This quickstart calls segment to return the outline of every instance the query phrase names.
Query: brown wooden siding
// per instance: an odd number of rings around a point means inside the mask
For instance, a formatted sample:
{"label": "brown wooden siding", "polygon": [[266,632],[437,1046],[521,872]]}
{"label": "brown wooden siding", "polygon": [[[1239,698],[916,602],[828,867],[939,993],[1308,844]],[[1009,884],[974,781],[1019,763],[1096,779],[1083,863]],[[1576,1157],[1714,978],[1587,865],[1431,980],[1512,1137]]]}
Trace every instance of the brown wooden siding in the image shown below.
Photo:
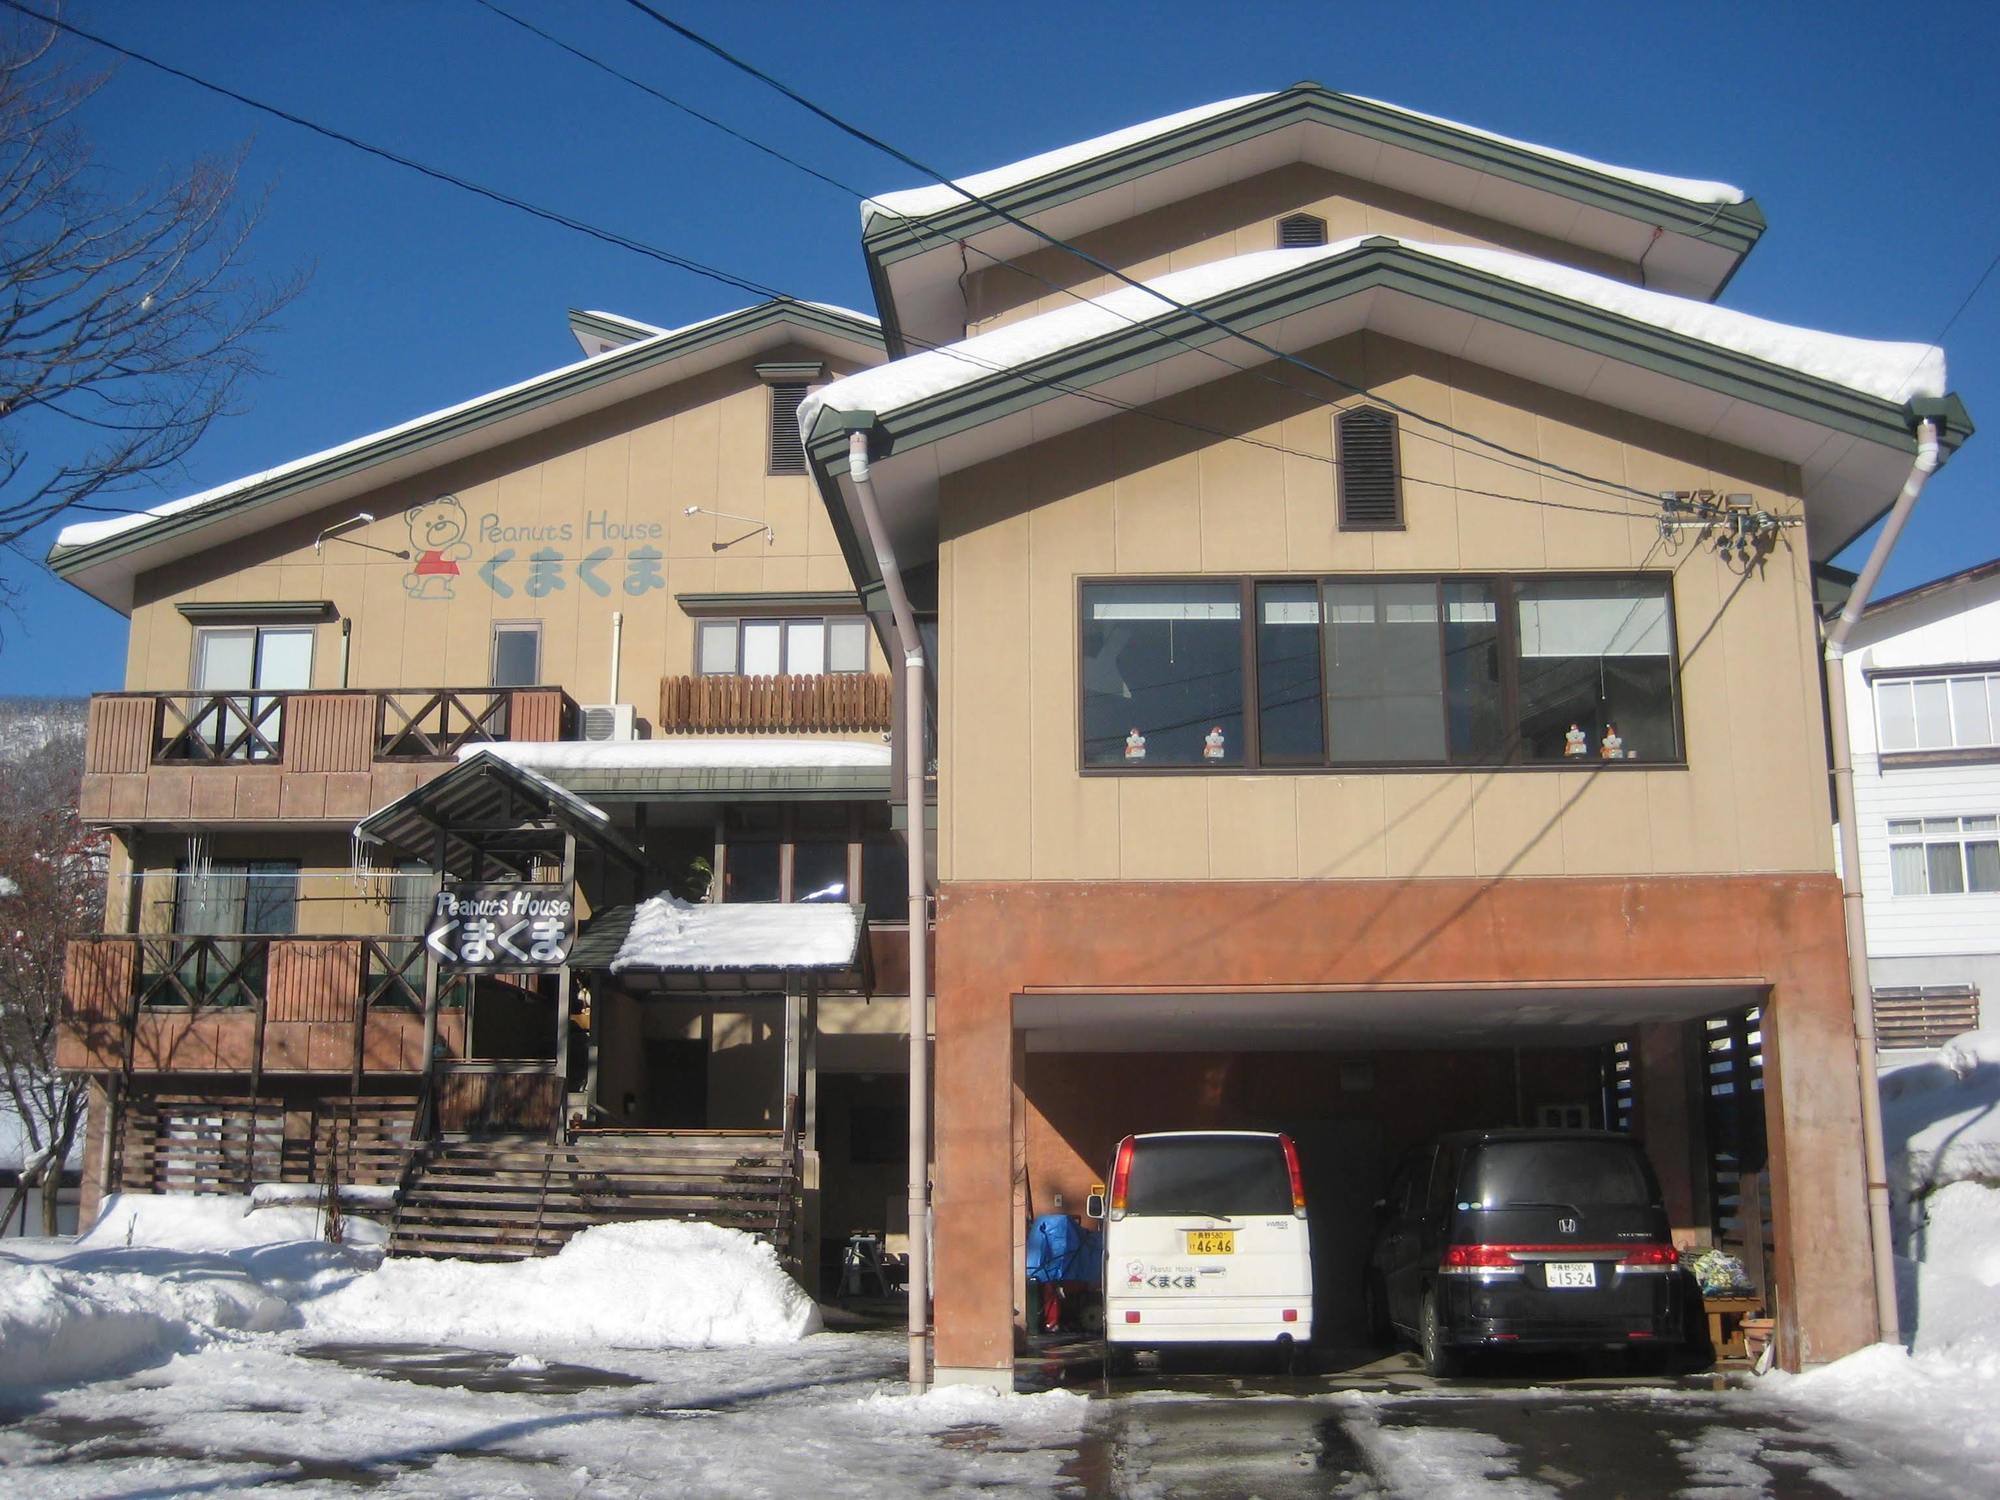
{"label": "brown wooden siding", "polygon": [[99,695],[91,698],[88,711],[85,768],[88,773],[108,774],[145,772],[150,762],[155,731],[156,701],[153,696]]}
{"label": "brown wooden siding", "polygon": [[298,772],[366,772],[373,761],[377,711],[375,695],[363,693],[319,694],[296,694],[287,705],[284,732],[284,754],[288,769]]}
{"label": "brown wooden siding", "polygon": [[565,695],[557,689],[518,689],[512,693],[508,714],[508,736],[510,740],[526,742],[554,742],[563,738]]}
{"label": "brown wooden siding", "polygon": [[329,939],[306,942],[274,942],[271,947],[267,985],[267,1017],[272,1022],[353,1023],[359,991],[361,948],[359,939]]}
{"label": "brown wooden siding", "polygon": [[660,728],[669,733],[705,731],[886,731],[890,728],[891,680],[885,676],[847,673],[807,676],[757,676],[727,675],[667,677],[662,682]]}

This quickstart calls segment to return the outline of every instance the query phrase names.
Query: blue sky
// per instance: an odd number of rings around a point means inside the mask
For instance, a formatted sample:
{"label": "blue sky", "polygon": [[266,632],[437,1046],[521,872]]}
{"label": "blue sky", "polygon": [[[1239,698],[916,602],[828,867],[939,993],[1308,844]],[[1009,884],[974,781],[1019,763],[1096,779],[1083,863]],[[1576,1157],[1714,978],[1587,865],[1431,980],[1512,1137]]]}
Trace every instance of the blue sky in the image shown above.
{"label": "blue sky", "polygon": [[[1735,182],[1756,195],[1772,226],[1722,300],[1757,315],[1868,337],[1931,340],[2000,248],[2000,98],[1992,82],[2000,6],[1927,5],[1918,24],[1882,5],[1679,5],[1155,4],[1098,7],[1013,1],[1003,8],[930,4],[656,4],[913,154],[954,173],[977,170],[1209,100],[1281,87],[1304,78],[1624,165]],[[309,267],[312,282],[262,349],[266,371],[152,503],[269,466],[575,359],[564,310],[590,306],[672,325],[743,305],[745,294],[474,199],[126,62],[88,111],[101,162],[129,186],[248,140],[247,188],[270,194],[253,257],[273,277]],[[854,201],[573,60],[468,0],[70,2],[69,17],[160,58],[465,176],[804,297],[868,307]],[[919,185],[913,173],[806,115],[623,5],[499,0],[586,50],[868,192]],[[1946,337],[1953,385],[1987,428],[1930,486],[1884,584],[1899,589],[2000,554],[2000,272]],[[26,585],[21,619],[5,622],[0,692],[80,693],[120,686],[124,621],[17,558],[5,575]]]}

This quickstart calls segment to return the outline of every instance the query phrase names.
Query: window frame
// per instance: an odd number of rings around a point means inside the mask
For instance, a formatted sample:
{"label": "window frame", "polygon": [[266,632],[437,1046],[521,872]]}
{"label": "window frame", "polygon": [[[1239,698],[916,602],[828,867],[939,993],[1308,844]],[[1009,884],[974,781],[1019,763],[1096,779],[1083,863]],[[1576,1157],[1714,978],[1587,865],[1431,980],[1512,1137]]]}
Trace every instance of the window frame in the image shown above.
{"label": "window frame", "polygon": [[[743,669],[745,627],[753,625],[777,626],[779,638],[779,670],[775,675],[862,676],[868,673],[870,656],[868,618],[864,611],[809,615],[783,614],[774,615],[703,616],[696,619],[693,635],[691,675],[697,677],[750,676]],[[821,626],[822,660],[830,663],[832,656],[832,628],[835,624],[852,621],[861,626],[863,665],[857,670],[836,671],[829,664],[818,673],[800,674],[789,671],[791,628],[812,623]],[[702,639],[705,631],[724,626],[732,627],[734,637],[733,668],[726,672],[705,672],[702,666]]]}
{"label": "window frame", "polygon": [[[1627,772],[1687,769],[1687,740],[1673,571],[1666,569],[1615,570],[1610,569],[1544,571],[1315,573],[1078,575],[1072,595],[1073,763],[1082,776],[1241,776],[1480,773]],[[1492,590],[1501,642],[1500,704],[1505,736],[1501,760],[1333,761],[1331,732],[1322,727],[1323,756],[1319,763],[1265,762],[1262,757],[1256,619],[1257,590],[1261,585],[1307,583],[1324,585],[1431,581],[1442,601],[1446,584],[1479,582]],[[1086,588],[1108,585],[1208,585],[1234,583],[1239,586],[1244,727],[1242,759],[1234,765],[1091,763],[1085,759],[1084,601]],[[1520,757],[1516,589],[1519,584],[1658,581],[1664,588],[1674,747],[1671,757],[1647,759],[1527,760]],[[1322,635],[1320,654],[1322,720],[1326,716],[1324,643]],[[1440,608],[1438,626],[1441,643],[1448,624]]]}
{"label": "window frame", "polygon": [[[538,619],[525,620],[492,620],[489,629],[488,687],[497,691],[515,690],[526,687],[540,686],[543,664],[543,635],[542,622]],[[502,633],[532,634],[535,646],[535,679],[527,683],[500,684],[496,680],[499,661],[499,643]]]}
{"label": "window frame", "polygon": [[[1870,669],[1864,673],[1874,720],[1874,743],[1880,764],[1886,768],[1923,765],[2000,763],[2000,662],[1970,662],[1954,664]],[[1882,688],[1902,685],[1914,691],[1916,683],[1937,682],[1945,683],[1948,711],[1953,719],[1953,745],[1938,747],[1887,748],[1883,731]],[[1949,688],[1952,682],[1977,678],[1988,682],[1989,741],[1972,744],[1957,744],[1956,706]],[[1914,699],[1911,718],[1914,729]]]}
{"label": "window frame", "polygon": [[[290,692],[310,691],[314,673],[318,665],[318,632],[314,624],[300,622],[266,623],[244,622],[195,625],[192,635],[188,678],[191,692],[267,696]],[[250,636],[251,654],[251,683],[240,688],[210,688],[199,685],[206,641],[221,636]],[[265,640],[269,635],[303,635],[307,641],[307,686],[303,688],[268,688],[261,685],[265,659]]]}
{"label": "window frame", "polygon": [[[2000,843],[2000,819],[1993,811],[1884,818],[1884,838],[1888,854],[1889,898],[1898,901],[2000,896],[2000,887],[1974,889],[1972,882],[1972,865],[1967,853],[1969,844]],[[1899,848],[1923,849],[1924,889],[1920,891],[1897,891],[1895,884],[1895,850]],[[1941,891],[1931,889],[1930,850],[1948,846],[1958,850],[1960,889]],[[1933,834],[1923,825],[1949,817],[1958,826],[1951,832]],[[1969,829],[1964,826],[1968,819],[1994,819],[1994,828]],[[1919,825],[1916,834],[1895,834],[1893,825],[1911,822]]]}

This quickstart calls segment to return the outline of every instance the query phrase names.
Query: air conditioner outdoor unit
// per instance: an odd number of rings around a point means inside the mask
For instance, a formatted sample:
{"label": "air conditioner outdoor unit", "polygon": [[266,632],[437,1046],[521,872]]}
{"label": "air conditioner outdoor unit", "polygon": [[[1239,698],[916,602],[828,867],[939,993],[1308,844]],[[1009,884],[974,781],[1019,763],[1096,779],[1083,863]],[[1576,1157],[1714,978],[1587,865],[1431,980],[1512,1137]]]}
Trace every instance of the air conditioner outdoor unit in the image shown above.
{"label": "air conditioner outdoor unit", "polygon": [[591,742],[628,741],[635,739],[635,706],[631,704],[611,704],[607,705],[586,705],[581,708],[582,739]]}

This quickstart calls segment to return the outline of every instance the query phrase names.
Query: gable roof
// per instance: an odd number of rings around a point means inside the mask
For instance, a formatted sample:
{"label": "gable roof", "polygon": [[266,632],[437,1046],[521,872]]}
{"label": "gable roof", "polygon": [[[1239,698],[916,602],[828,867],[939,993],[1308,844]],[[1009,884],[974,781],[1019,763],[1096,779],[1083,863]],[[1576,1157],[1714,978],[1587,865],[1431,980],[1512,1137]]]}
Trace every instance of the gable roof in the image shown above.
{"label": "gable roof", "polygon": [[[1729,184],[1676,177],[1615,166],[1307,82],[1279,92],[1219,101],[959,180],[965,188],[1046,232],[1071,239],[1096,228],[1295,161],[1307,161],[1638,264],[1643,258],[1648,286],[1711,300],[1764,231],[1764,217],[1755,202]],[[1004,260],[1042,243],[950,187],[940,185],[875,196],[863,204],[863,247],[890,348],[900,354],[906,336],[934,342],[956,336],[966,322],[958,243],[966,242]]]}
{"label": "gable roof", "polygon": [[55,574],[120,611],[130,609],[136,573],[526,435],[668,385],[766,348],[798,340],[829,345],[859,363],[880,359],[882,345],[879,324],[862,313],[782,297],[671,330],[657,331],[574,363],[220,486],[130,515],[66,526],[47,556]]}
{"label": "gable roof", "polygon": [[1863,617],[1868,618],[1959,588],[1985,582],[2000,576],[2000,559],[1992,559],[1873,600],[1864,608]]}
{"label": "gable roof", "polygon": [[[1813,510],[1813,556],[1830,557],[1874,520],[1908,472],[1918,416],[1938,416],[1949,449],[1972,432],[1962,404],[1945,393],[1942,353],[1923,345],[1877,343],[1799,329],[1506,252],[1404,242],[1378,236],[1307,249],[1259,252],[1174,273],[1148,285],[1278,349],[1301,349],[1368,328],[1795,464]],[[899,554],[916,561],[934,553],[936,477],[1103,418],[1116,402],[1144,405],[1270,358],[1139,288],[1123,288],[1102,298],[1023,320],[961,343],[849,377],[816,392],[800,411],[814,465],[837,522],[855,535],[842,469],[847,431],[871,430],[877,489]],[[862,548],[848,546],[858,580],[875,576]]]}

